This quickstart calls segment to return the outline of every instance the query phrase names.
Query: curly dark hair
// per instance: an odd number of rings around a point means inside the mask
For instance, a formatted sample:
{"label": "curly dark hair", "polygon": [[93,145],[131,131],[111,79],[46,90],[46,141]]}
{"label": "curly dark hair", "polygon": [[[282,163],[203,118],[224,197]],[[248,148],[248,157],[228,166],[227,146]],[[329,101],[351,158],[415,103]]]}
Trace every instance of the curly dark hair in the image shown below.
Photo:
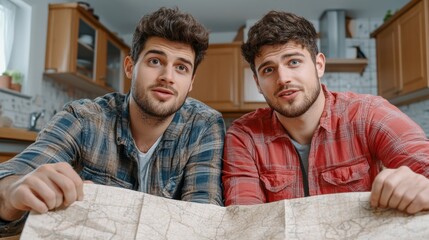
{"label": "curly dark hair", "polygon": [[301,45],[310,52],[313,62],[315,62],[315,58],[318,53],[317,40],[317,33],[312,23],[304,18],[291,13],[286,12],[270,11],[254,25],[250,29],[248,33],[248,38],[247,42],[243,43],[241,47],[243,57],[249,63],[252,70],[255,75],[257,75],[254,61],[256,56],[260,53],[260,49],[265,45],[272,45],[285,44],[291,41]]}
{"label": "curly dark hair", "polygon": [[131,46],[130,55],[134,62],[137,62],[139,55],[144,48],[145,44],[149,37],[160,37],[171,41],[175,41],[190,45],[195,53],[195,60],[193,72],[194,75],[198,66],[203,59],[208,46],[208,31],[203,25],[196,21],[192,15],[180,11],[177,7],[171,9],[163,7],[158,10],[150,14],[143,16],[137,26],[133,35],[132,48]]}

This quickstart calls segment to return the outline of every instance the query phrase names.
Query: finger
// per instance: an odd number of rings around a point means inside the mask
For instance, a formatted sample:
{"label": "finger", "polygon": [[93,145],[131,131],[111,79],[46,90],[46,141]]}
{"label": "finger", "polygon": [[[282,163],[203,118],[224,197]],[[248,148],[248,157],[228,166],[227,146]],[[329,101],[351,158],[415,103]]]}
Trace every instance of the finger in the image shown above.
{"label": "finger", "polygon": [[66,176],[60,173],[56,173],[58,174],[53,174],[48,177],[51,179],[49,179],[53,186],[51,187],[57,189],[56,194],[57,194],[57,198],[56,207],[59,207],[64,204],[64,206],[68,206],[77,200],[77,194],[75,186],[73,181]]}
{"label": "finger", "polygon": [[399,205],[402,200],[406,190],[403,188],[399,188],[397,187],[392,193],[390,198],[387,204],[387,207],[397,209]]}
{"label": "finger", "polygon": [[44,180],[37,178],[32,178],[31,181],[27,181],[26,185],[27,184],[35,196],[39,198],[42,202],[43,201],[49,210],[54,209],[56,206],[57,200],[58,202],[57,196],[61,195],[57,189],[50,183],[48,181],[44,179]]}
{"label": "finger", "polygon": [[[402,208],[397,208],[401,211],[404,211],[409,214],[414,214],[422,210],[423,210],[423,206],[422,206],[420,201],[416,199],[415,198],[417,197],[414,197],[414,200],[410,201],[406,201],[408,202],[408,204],[407,206],[405,202],[404,204],[400,206]],[[403,207],[404,206],[406,207]]]}
{"label": "finger", "polygon": [[421,175],[417,175],[412,179],[413,187],[408,189],[401,202],[398,207],[398,210],[407,212],[408,213],[413,214],[426,208],[429,203],[429,190],[427,190],[427,178]]}
{"label": "finger", "polygon": [[370,202],[371,206],[374,207],[379,207],[380,205],[380,201],[382,194],[385,179],[390,175],[391,171],[390,169],[385,169],[378,174],[374,180],[371,191]]}
{"label": "finger", "polygon": [[427,188],[426,188],[423,190],[418,192],[414,199],[411,203],[406,209],[406,212],[410,214],[414,214],[421,211],[425,210],[429,210],[429,189]]}
{"label": "finger", "polygon": [[[415,182],[413,177],[405,177],[401,176],[398,174],[395,175],[396,182],[394,184],[397,186],[393,188],[393,193],[392,191],[391,196],[387,205],[387,207],[397,209],[399,209],[399,204],[400,206],[401,202],[404,207],[408,206],[410,202],[417,193],[416,189],[414,188],[410,188],[410,186],[416,186],[417,183]],[[393,174],[389,175],[392,179]],[[395,173],[398,172],[397,170]],[[409,197],[412,196],[411,198]]]}
{"label": "finger", "polygon": [[[73,185],[75,189],[74,191],[76,194],[76,196],[73,201],[77,200],[81,201],[83,198],[83,182],[79,175],[74,170],[68,163],[60,163],[55,166],[58,172],[62,173],[64,175],[73,182]],[[72,202],[68,203],[71,204],[71,203]]]}
{"label": "finger", "polygon": [[417,192],[410,189],[410,190],[406,192],[399,203],[397,207],[398,210],[402,211],[406,211],[406,210],[412,202],[416,196],[417,194]]}
{"label": "finger", "polygon": [[17,209],[19,210],[26,211],[33,210],[39,213],[45,213],[49,210],[46,204],[42,201],[27,187],[19,187],[12,191],[11,194],[12,198],[17,200],[16,201],[12,201],[12,206]]}

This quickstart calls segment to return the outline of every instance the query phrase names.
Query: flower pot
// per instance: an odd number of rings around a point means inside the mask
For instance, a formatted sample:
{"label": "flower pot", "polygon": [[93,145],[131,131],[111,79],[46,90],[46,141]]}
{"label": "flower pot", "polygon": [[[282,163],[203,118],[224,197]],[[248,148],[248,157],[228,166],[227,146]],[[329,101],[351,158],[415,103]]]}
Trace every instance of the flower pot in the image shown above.
{"label": "flower pot", "polygon": [[19,84],[11,83],[10,88],[12,90],[19,92],[21,92],[21,84]]}
{"label": "flower pot", "polygon": [[0,77],[0,88],[3,88],[10,89],[11,85],[11,80],[12,80],[10,76],[6,76],[2,75]]}

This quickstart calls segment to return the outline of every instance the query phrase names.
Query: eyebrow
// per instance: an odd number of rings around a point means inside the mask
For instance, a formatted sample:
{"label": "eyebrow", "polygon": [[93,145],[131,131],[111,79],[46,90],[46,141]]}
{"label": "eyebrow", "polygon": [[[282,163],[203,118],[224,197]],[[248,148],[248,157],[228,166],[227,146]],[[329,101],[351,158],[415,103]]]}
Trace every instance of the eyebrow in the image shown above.
{"label": "eyebrow", "polygon": [[[305,57],[305,55],[301,53],[297,52],[295,52],[291,53],[285,54],[281,56],[281,60],[282,60],[293,57],[294,56],[298,56]],[[258,72],[264,67],[274,62],[270,61],[265,61],[267,62],[263,62],[257,69],[257,73]]]}
{"label": "eyebrow", "polygon": [[[153,50],[149,50],[143,55],[146,56],[150,54],[156,54],[161,55],[167,57],[167,54],[164,52],[159,50],[151,49]],[[185,58],[181,57],[179,57],[179,60],[186,63],[187,64],[189,64],[193,69],[193,65],[191,61]]]}

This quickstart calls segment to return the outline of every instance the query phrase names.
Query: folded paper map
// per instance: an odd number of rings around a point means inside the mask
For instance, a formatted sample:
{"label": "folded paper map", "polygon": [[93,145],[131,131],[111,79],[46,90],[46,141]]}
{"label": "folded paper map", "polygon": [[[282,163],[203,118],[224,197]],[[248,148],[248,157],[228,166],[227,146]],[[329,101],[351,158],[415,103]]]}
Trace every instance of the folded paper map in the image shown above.
{"label": "folded paper map", "polygon": [[414,215],[405,214],[395,210],[386,210],[374,209],[369,206],[369,192],[333,194],[287,200],[264,204],[248,206],[235,206],[223,207],[207,204],[202,204],[168,199],[130,190],[93,184],[84,184],[84,190],[85,196],[83,201],[79,201],[74,203],[66,209],[51,211],[45,214],[30,213],[21,236],[21,239],[125,239],[241,239],[249,240],[262,239],[429,239],[429,212],[424,212]]}

